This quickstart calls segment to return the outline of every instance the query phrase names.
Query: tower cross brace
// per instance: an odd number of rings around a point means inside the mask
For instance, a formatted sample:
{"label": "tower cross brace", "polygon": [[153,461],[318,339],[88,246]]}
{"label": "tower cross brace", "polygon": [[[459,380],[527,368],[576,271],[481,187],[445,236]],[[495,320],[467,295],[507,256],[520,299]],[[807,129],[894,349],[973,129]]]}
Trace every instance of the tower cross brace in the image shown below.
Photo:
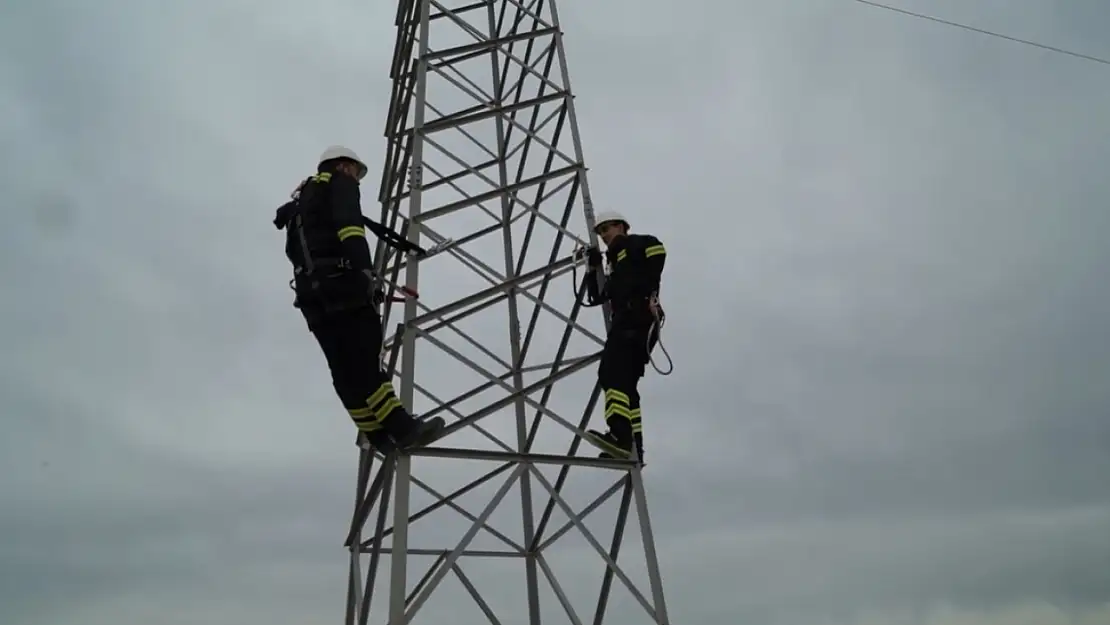
{"label": "tower cross brace", "polygon": [[422,417],[443,416],[448,422],[447,433],[429,448],[386,456],[365,447],[360,452],[354,515],[344,544],[351,552],[345,621],[347,625],[465,622],[499,625],[669,624],[641,468],[629,461],[601,458],[580,440],[601,395],[595,377],[610,311],[588,321],[581,314],[580,247],[597,244],[593,211],[555,0],[399,0],[390,76],[393,85],[385,130],[387,145],[379,194],[382,221],[433,253],[421,259],[401,257],[379,243],[374,258],[391,287],[410,294],[398,316],[392,301],[383,304],[386,329],[400,316],[382,351],[383,364],[396,374],[400,401]]}

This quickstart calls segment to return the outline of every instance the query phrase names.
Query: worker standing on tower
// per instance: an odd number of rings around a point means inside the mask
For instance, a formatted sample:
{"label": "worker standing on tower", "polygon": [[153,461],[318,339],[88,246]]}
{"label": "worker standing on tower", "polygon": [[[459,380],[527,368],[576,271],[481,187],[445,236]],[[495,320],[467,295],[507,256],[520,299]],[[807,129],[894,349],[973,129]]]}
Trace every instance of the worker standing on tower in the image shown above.
{"label": "worker standing on tower", "polygon": [[316,337],[329,367],[336,393],[358,429],[368,442],[382,451],[426,445],[446,423],[440,416],[424,422],[409,414],[396,396],[389,375],[381,369],[379,358],[383,340],[382,322],[377,307],[385,298],[374,271],[365,231],[368,227],[391,246],[419,257],[425,252],[382,225],[364,218],[361,210],[360,183],[368,168],[351,149],[332,145],[320,156],[316,174],[304,180],[293,195],[293,200],[278,208],[274,223],[278,229],[286,229],[285,254],[295,269],[292,285],[296,295],[294,306],[300,309],[311,333]]}
{"label": "worker standing on tower", "polygon": [[631,458],[634,444],[641,464],[644,457],[640,400],[638,382],[644,375],[653,350],[659,339],[659,331],[664,315],[658,300],[661,276],[666,258],[665,248],[657,237],[646,234],[631,234],[629,223],[619,213],[607,212],[598,216],[595,229],[606,247],[604,255],[610,268],[602,289],[598,280],[603,277],[601,252],[596,248],[586,249],[588,270],[585,279],[588,307],[608,302],[611,308],[611,323],[598,370],[598,381],[604,393],[605,415],[608,431],[589,430],[587,440],[602,450],[601,457]]}

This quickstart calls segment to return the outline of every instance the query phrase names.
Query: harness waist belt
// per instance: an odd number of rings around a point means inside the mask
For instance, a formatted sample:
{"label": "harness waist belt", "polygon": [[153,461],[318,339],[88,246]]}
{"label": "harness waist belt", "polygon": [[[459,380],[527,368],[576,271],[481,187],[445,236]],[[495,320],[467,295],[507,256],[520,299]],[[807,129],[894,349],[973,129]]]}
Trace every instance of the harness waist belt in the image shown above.
{"label": "harness waist belt", "polygon": [[[320,270],[351,269],[350,264],[343,258],[336,258],[325,258],[313,259],[313,273]],[[307,275],[309,273],[303,266],[294,266],[294,275]]]}

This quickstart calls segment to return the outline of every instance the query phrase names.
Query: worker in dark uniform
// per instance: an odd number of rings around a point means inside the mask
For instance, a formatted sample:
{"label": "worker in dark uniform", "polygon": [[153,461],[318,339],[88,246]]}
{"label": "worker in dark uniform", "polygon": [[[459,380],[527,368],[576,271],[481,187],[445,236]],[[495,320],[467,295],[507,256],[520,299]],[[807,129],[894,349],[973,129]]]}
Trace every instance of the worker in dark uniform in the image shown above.
{"label": "worker in dark uniform", "polygon": [[274,223],[278,229],[286,229],[285,253],[294,268],[295,307],[299,308],[310,330],[319,343],[329,367],[335,391],[361,434],[369,444],[385,452],[427,444],[445,424],[440,416],[424,422],[409,414],[396,396],[390,376],[381,369],[380,355],[383,339],[382,322],[377,307],[385,298],[375,273],[365,232],[367,227],[392,246],[411,254],[422,255],[424,251],[381,225],[364,218],[361,210],[359,184],[368,169],[352,150],[333,145],[320,156],[317,173],[303,181],[289,202],[278,209]]}
{"label": "worker in dark uniform", "polygon": [[604,393],[605,415],[608,431],[589,430],[586,440],[602,450],[601,457],[628,459],[632,457],[633,444],[641,464],[644,458],[640,398],[637,384],[644,375],[653,350],[658,342],[663,313],[657,300],[667,252],[660,240],[649,234],[630,234],[628,222],[618,213],[604,213],[598,216],[595,231],[606,245],[605,256],[610,270],[602,288],[598,288],[603,254],[596,248],[586,249],[588,270],[585,279],[588,307],[608,302],[611,308],[611,322],[598,370],[598,381]]}

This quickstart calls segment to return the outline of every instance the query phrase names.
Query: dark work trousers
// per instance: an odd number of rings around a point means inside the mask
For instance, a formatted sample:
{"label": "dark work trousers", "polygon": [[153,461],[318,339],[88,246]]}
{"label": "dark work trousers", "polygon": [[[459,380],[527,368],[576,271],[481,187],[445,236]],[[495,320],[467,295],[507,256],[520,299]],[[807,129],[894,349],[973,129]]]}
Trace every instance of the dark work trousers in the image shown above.
{"label": "dark work trousers", "polygon": [[412,420],[397,397],[389,376],[381,370],[380,357],[383,342],[382,321],[376,309],[368,304],[324,312],[318,308],[301,308],[310,330],[317,340],[325,356],[336,392],[358,429],[369,434],[384,429],[393,435],[400,435],[411,426]]}
{"label": "dark work trousers", "polygon": [[637,382],[644,376],[651,352],[658,341],[658,329],[654,327],[654,318],[645,302],[629,306],[614,307],[611,328],[607,336],[598,370],[598,381],[604,393],[605,408],[604,416],[611,433],[621,442],[629,444],[634,437],[642,440],[641,408]]}

